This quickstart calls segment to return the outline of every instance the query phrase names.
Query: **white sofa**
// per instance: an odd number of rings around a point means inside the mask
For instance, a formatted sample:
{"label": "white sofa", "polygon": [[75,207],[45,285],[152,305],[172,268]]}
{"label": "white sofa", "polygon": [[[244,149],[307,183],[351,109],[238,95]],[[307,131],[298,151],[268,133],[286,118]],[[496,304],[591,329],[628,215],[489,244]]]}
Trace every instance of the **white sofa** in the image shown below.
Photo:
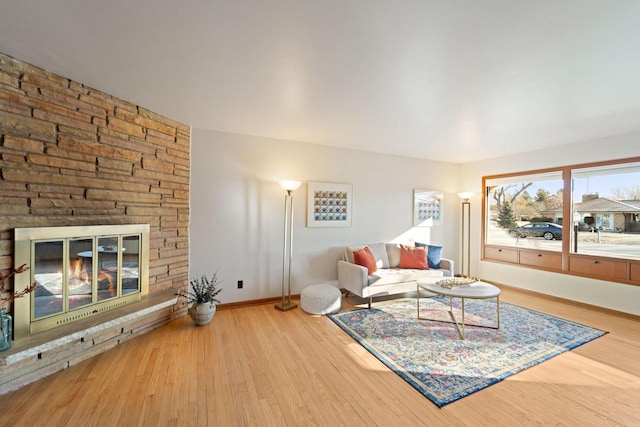
{"label": "white sofa", "polygon": [[[368,306],[371,307],[372,298],[376,296],[393,295],[407,292],[416,291],[416,280],[423,278],[432,278],[452,276],[454,271],[454,263],[451,259],[440,258],[440,269],[426,269],[428,270],[397,268],[400,263],[401,249],[399,244],[391,243],[377,243],[373,244],[347,246],[344,251],[342,259],[338,261],[338,277],[339,287],[344,289],[362,298],[369,298]],[[376,260],[377,270],[369,276],[367,268],[354,263],[353,252],[364,248],[369,247]]]}

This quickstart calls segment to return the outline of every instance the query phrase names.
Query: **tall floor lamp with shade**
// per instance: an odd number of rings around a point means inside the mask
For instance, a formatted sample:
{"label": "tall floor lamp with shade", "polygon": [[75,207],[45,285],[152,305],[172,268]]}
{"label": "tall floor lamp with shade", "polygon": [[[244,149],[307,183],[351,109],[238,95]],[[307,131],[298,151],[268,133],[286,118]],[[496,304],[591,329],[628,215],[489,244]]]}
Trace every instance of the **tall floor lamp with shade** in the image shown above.
{"label": "tall floor lamp with shade", "polygon": [[[301,182],[292,180],[284,180],[279,182],[280,187],[286,191],[285,200],[284,227],[283,261],[282,280],[282,299],[280,303],[275,304],[275,308],[281,311],[287,311],[296,308],[297,304],[291,302],[291,265],[293,250],[292,251],[293,235],[293,192],[301,186]],[[286,290],[286,300],[285,297],[285,288]]]}
{"label": "tall floor lamp with shade", "polygon": [[461,221],[461,274],[464,277],[468,277],[470,273],[470,203],[469,199],[473,196],[473,192],[459,192],[458,195],[462,200]]}

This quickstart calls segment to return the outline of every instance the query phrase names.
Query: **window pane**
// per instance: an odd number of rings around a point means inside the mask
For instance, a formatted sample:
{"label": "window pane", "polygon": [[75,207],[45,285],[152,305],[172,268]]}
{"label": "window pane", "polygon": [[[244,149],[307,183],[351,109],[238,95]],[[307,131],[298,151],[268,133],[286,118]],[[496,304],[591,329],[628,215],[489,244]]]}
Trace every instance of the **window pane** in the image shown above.
{"label": "window pane", "polygon": [[505,178],[499,180],[488,180],[487,185],[486,240],[486,244],[557,251],[561,251],[562,247],[561,241],[563,236],[562,225],[562,209],[563,183],[560,172],[553,172],[544,174]]}
{"label": "window pane", "polygon": [[[572,171],[573,184],[572,201],[572,209],[574,213],[574,234],[571,248],[573,253],[640,259],[640,168],[637,163],[602,166],[601,167],[578,169]],[[575,241],[577,233],[577,246]]]}

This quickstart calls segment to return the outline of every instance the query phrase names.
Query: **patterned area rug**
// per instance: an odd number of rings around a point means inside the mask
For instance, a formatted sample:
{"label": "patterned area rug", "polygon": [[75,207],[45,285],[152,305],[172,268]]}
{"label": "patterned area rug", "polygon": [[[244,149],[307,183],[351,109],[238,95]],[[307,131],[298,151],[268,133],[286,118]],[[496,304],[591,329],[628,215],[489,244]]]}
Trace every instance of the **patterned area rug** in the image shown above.
{"label": "patterned area rug", "polygon": [[[441,321],[417,320],[416,300],[399,301],[373,308],[343,312],[327,316],[386,365],[433,402],[440,407],[494,384],[514,374],[581,345],[601,336],[606,332],[504,302],[500,303],[501,328],[497,330],[470,326],[466,326],[466,340],[461,340],[454,324]],[[496,300],[474,300],[466,299],[465,304],[466,322],[484,325],[496,325]],[[421,317],[449,320],[449,298],[437,296],[432,298],[422,298],[420,303]],[[460,319],[459,299],[454,299],[454,311]]]}

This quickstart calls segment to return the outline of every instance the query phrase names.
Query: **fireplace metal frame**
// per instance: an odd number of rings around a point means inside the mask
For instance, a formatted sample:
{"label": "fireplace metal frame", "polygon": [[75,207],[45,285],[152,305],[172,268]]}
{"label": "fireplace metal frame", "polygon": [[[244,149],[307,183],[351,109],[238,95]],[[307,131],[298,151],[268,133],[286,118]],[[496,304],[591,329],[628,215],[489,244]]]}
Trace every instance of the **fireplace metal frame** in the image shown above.
{"label": "fireplace metal frame", "polygon": [[[33,295],[15,300],[13,313],[14,317],[14,337],[18,339],[45,330],[87,317],[140,300],[144,296],[148,294],[149,284],[149,239],[150,229],[149,224],[128,224],[124,225],[102,225],[58,227],[15,228],[14,236],[15,247],[14,252],[14,263],[16,267],[25,264],[32,266],[33,260],[34,242],[38,241],[47,240],[86,238],[94,238],[94,248],[96,238],[118,236],[120,241],[122,236],[140,235],[140,247],[138,276],[140,291],[95,303],[42,319],[34,320],[32,312],[34,306]],[[28,274],[15,275],[14,290],[20,290],[34,282],[35,269],[31,268]],[[121,278],[122,264],[118,263],[118,274]]]}

